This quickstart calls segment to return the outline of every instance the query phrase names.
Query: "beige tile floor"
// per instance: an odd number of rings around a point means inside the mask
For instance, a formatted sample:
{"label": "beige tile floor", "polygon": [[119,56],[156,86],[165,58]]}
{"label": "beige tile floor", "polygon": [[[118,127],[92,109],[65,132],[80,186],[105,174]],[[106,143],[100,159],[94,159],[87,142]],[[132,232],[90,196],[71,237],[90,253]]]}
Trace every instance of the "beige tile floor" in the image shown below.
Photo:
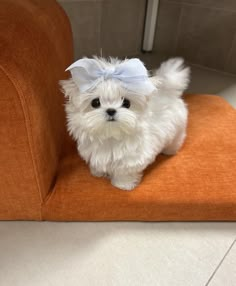
{"label": "beige tile floor", "polygon": [[[81,223],[19,222],[0,222],[0,286],[7,286],[203,286],[207,285],[214,286],[236,286],[236,223],[121,223]],[[192,82],[188,91],[199,93],[214,93],[222,96],[236,107],[236,76],[229,75],[192,66]],[[158,62],[152,61],[154,66]]]}
{"label": "beige tile floor", "polygon": [[236,76],[234,75],[223,73],[216,71],[212,70],[204,69],[200,67],[192,65],[191,68],[191,77],[192,79],[189,88],[187,92],[195,93],[210,94],[216,94],[225,98],[232,106],[236,107]]}

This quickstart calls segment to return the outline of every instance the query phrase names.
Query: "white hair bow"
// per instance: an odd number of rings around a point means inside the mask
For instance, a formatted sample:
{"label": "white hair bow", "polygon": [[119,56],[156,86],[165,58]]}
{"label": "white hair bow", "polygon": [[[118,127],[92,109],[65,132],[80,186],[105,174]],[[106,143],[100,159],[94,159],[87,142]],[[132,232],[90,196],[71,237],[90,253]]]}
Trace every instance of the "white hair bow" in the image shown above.
{"label": "white hair bow", "polygon": [[122,86],[126,89],[133,92],[138,93],[143,93],[148,94],[152,92],[156,89],[148,77],[148,73],[144,65],[140,60],[136,58],[128,60],[117,65],[118,66],[104,68],[100,66],[96,60],[92,59],[85,58],[79,60],[75,62],[66,69],[70,71],[73,79],[78,85],[81,92],[85,92],[93,89],[101,82],[108,79],[112,79],[119,80]]}

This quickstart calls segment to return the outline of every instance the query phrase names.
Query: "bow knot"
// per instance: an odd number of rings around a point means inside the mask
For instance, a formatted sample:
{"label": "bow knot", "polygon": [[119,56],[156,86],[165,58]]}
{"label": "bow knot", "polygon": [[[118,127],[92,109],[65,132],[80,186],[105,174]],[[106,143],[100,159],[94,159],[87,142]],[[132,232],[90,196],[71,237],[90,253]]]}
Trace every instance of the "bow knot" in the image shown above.
{"label": "bow knot", "polygon": [[101,71],[100,74],[105,80],[112,78],[113,75],[115,71],[115,68],[114,67],[110,67],[106,69]]}
{"label": "bow knot", "polygon": [[118,80],[124,88],[132,92],[144,94],[148,94],[156,90],[156,87],[153,85],[148,76],[148,73],[143,63],[138,59],[134,58],[123,62],[114,66],[104,68],[100,66],[97,60],[93,59],[84,58],[77,61],[71,65],[66,69],[70,71],[73,79],[78,86],[81,92],[84,92],[92,90],[100,83],[105,80],[111,79]]}

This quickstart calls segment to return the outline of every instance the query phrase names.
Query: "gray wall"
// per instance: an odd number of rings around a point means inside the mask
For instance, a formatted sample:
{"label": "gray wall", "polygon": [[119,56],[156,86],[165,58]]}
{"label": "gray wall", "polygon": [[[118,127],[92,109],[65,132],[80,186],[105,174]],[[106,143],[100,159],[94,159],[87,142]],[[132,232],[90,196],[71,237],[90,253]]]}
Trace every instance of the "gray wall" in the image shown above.
{"label": "gray wall", "polygon": [[222,70],[227,72],[236,73],[236,0],[160,0],[159,12],[155,40],[154,49],[159,53],[170,56],[175,55],[183,56],[190,62],[216,69]]}
{"label": "gray wall", "polygon": [[[236,73],[236,0],[160,0],[154,46],[154,53],[167,56],[182,56],[190,62],[200,65],[232,73]],[[116,56],[120,57],[137,55],[141,53],[141,48],[144,25],[145,11],[146,0],[61,0],[57,1],[63,6],[71,21],[74,38],[75,59],[85,56],[100,55],[100,48],[103,48],[103,56]]]}
{"label": "gray wall", "polygon": [[103,51],[103,56],[116,56],[121,57],[128,56],[132,56],[140,53],[142,40],[144,21],[146,0],[58,0],[68,15],[71,21],[74,39],[75,59],[77,59],[83,56],[100,55],[100,47]]}

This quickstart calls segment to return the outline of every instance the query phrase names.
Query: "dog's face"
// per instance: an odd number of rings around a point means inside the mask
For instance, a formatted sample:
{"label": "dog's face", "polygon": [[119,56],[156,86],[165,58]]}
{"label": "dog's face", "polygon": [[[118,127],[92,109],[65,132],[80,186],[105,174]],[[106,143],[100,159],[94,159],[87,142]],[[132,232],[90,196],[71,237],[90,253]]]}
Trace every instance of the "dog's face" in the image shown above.
{"label": "dog's face", "polygon": [[74,90],[72,94],[69,95],[69,100],[66,107],[69,131],[74,135],[74,130],[80,128],[81,131],[86,132],[88,136],[103,140],[109,138],[121,139],[126,135],[131,135],[136,132],[142,117],[145,113],[147,102],[147,97],[144,95],[130,93],[122,88],[118,82],[111,79],[100,83],[91,93],[80,93],[78,89]]}

